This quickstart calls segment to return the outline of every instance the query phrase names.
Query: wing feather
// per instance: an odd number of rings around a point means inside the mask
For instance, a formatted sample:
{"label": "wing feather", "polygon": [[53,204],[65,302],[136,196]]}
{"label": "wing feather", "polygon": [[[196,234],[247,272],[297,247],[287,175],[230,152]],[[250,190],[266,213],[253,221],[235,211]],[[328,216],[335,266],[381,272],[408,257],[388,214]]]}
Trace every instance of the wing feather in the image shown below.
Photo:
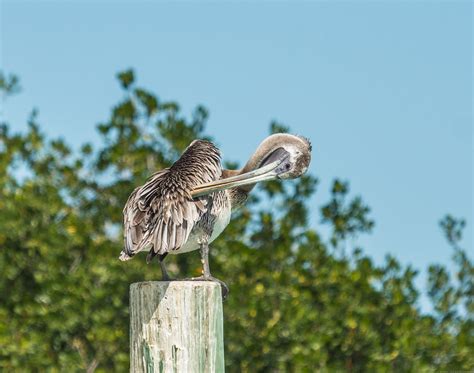
{"label": "wing feather", "polygon": [[147,260],[151,260],[155,255],[164,254],[172,250],[177,250],[183,246],[188,239],[193,228],[207,211],[208,201],[209,196],[204,196],[194,200],[189,193],[197,186],[220,178],[222,173],[219,150],[211,143],[203,140],[197,140],[191,144],[176,163],[169,168],[160,171],[152,175],[144,185],[134,190],[128,199],[123,211],[124,219],[124,249],[120,258],[125,261],[141,251],[151,248]]}

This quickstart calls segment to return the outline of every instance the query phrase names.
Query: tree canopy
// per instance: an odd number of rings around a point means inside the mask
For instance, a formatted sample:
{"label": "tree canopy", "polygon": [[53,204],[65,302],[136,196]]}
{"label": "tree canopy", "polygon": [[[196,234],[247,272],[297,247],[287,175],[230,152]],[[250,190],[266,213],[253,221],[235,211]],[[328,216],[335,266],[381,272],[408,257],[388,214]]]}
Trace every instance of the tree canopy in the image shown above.
{"label": "tree canopy", "polygon": [[[418,271],[410,266],[403,266],[395,257],[387,256],[383,264],[377,265],[359,248],[346,244],[349,237],[371,232],[374,226],[369,207],[360,197],[351,195],[348,181],[333,181],[332,198],[319,208],[310,204],[310,198],[316,191],[319,180],[312,174],[291,182],[269,182],[259,187],[245,207],[236,213],[227,229],[211,246],[211,268],[216,277],[225,279],[232,291],[224,305],[225,326],[226,369],[230,372],[294,371],[301,372],[345,370],[357,372],[372,371],[411,371],[466,370],[474,368],[474,266],[461,244],[464,221],[448,215],[439,222],[453,255],[454,272],[439,264],[430,265],[426,289],[434,310],[428,314],[420,310],[419,291],[413,283]],[[122,208],[129,194],[152,173],[170,165],[194,138],[213,138],[206,131],[207,109],[198,105],[190,118],[182,115],[178,103],[164,100],[136,83],[134,71],[128,70],[117,75],[124,98],[114,106],[109,118],[96,126],[102,140],[99,145],[84,144],[76,152],[62,138],[49,138],[42,131],[37,112],[32,110],[26,132],[14,133],[7,122],[0,126],[0,371],[128,371],[128,289],[131,282],[159,279],[160,273],[157,263],[145,264],[145,254],[125,263],[117,260],[122,244]],[[182,277],[199,274],[201,269],[198,252],[167,258],[170,273]],[[19,91],[18,78],[1,73],[0,89],[6,100]],[[324,237],[307,222],[309,214],[320,213],[321,221],[332,229],[330,237]],[[289,131],[283,124],[271,123],[270,132]],[[236,167],[237,163],[227,160],[227,166]]]}

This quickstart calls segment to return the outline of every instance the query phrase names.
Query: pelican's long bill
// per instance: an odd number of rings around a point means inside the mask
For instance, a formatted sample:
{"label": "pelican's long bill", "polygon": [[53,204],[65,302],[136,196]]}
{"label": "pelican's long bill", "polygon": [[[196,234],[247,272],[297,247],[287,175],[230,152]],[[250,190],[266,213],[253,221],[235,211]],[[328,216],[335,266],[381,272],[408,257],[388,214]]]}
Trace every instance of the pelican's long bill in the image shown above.
{"label": "pelican's long bill", "polygon": [[217,191],[223,190],[249,184],[254,184],[258,182],[272,180],[276,178],[277,174],[274,170],[283,161],[278,160],[255,170],[235,176],[200,185],[191,192],[191,197],[197,197]]}

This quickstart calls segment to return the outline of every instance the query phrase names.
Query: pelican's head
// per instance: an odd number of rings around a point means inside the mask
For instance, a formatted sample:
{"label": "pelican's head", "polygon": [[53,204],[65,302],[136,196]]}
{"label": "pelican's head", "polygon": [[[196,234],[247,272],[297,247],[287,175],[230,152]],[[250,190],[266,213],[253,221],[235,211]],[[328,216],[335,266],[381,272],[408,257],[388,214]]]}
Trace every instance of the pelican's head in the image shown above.
{"label": "pelican's head", "polygon": [[282,133],[269,136],[261,143],[257,150],[238,175],[218,180],[198,186],[193,190],[192,194],[194,197],[220,190],[238,187],[248,191],[258,182],[279,179],[293,179],[302,176],[307,170],[311,160],[311,152],[312,148],[309,140],[303,137]]}
{"label": "pelican's head", "polygon": [[308,139],[298,136],[286,134],[275,134],[270,136],[261,144],[264,148],[266,144],[273,145],[269,150],[267,155],[261,162],[259,169],[265,168],[270,165],[275,167],[267,173],[279,179],[293,179],[302,176],[308,169],[311,159],[311,154],[312,146]]}

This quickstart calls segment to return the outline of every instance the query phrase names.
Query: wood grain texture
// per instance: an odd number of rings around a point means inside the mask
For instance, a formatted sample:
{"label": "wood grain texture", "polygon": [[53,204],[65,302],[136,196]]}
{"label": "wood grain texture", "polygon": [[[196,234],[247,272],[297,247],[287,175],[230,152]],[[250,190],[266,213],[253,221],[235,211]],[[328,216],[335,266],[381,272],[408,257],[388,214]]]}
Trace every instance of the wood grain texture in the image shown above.
{"label": "wood grain texture", "polygon": [[142,282],[132,284],[130,288],[130,372],[184,372],[188,373],[199,372],[224,372],[223,316],[222,307],[221,288],[219,284],[203,281],[173,281],[169,282]]}

